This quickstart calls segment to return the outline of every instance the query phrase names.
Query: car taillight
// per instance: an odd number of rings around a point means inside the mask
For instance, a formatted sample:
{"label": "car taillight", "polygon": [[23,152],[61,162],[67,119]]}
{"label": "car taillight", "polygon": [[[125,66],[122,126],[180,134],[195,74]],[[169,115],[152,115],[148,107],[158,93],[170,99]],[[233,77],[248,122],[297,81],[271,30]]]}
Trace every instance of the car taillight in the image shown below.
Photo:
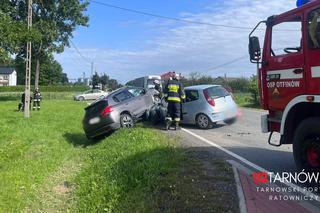
{"label": "car taillight", "polygon": [[211,106],[215,106],[215,102],[214,99],[211,98],[209,94],[208,90],[204,90],[203,92],[205,97],[207,101]]}
{"label": "car taillight", "polygon": [[99,114],[103,117],[107,116],[113,111],[111,106],[107,106],[105,109],[104,107],[104,110]]}

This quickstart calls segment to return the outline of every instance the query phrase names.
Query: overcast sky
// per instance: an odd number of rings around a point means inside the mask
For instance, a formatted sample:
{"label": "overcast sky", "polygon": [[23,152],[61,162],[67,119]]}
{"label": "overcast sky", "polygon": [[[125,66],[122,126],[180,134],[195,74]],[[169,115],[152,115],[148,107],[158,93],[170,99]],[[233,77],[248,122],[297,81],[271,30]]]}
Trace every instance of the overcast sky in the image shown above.
{"label": "overcast sky", "polygon": [[[180,22],[136,14],[114,9],[91,3],[87,12],[90,18],[89,28],[80,28],[76,31],[72,40],[84,57],[89,61],[94,61],[95,69],[98,73],[105,73],[118,80],[122,83],[134,78],[146,75],[163,73],[172,70],[188,75],[191,72],[198,72],[216,77],[226,74],[231,77],[242,76],[250,76],[256,72],[255,65],[250,64],[247,51],[248,37],[250,30],[236,29]],[[271,15],[277,14],[295,8],[295,0],[256,0],[252,1],[244,0],[217,0],[213,1],[205,0],[163,0],[159,1],[133,0],[98,0],[119,6],[172,17],[193,21],[253,28],[257,23]],[[64,72],[68,73],[69,78],[75,78],[80,77],[84,71],[86,76],[90,76],[90,64],[80,56],[74,48],[67,48],[63,54],[56,55],[56,59],[62,64]],[[236,63],[220,67],[218,66],[238,58]],[[260,36],[263,40],[263,31],[260,31]]]}

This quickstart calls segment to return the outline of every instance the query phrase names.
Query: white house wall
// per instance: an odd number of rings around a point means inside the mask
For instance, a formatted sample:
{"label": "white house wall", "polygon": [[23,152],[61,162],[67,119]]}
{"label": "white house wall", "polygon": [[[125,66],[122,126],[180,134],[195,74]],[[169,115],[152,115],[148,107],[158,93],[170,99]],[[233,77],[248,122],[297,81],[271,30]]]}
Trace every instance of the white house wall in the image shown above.
{"label": "white house wall", "polygon": [[[0,74],[0,86],[16,86],[17,84],[17,74],[15,70],[13,73],[9,75],[7,74]],[[5,76],[8,76],[8,79],[5,79]]]}
{"label": "white house wall", "polygon": [[9,74],[9,86],[16,86],[17,84],[17,74],[15,70],[10,76]]}

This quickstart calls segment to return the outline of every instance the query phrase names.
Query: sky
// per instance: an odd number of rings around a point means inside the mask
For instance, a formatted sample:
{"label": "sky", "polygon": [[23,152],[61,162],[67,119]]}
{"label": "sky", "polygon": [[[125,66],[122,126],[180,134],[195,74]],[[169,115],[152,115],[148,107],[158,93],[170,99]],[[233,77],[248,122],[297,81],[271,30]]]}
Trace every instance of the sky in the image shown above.
{"label": "sky", "polygon": [[[91,2],[86,13],[90,18],[88,27],[79,27],[74,33],[72,41],[78,49],[81,55],[73,47],[65,49],[64,53],[54,56],[60,63],[70,79],[75,79],[85,74],[88,78],[91,74],[91,61],[94,62],[94,70],[99,74],[104,73],[123,83],[138,77],[149,75],[156,75],[173,70],[186,76],[192,72],[197,72],[215,77],[226,75],[230,77],[248,77],[256,73],[256,65],[249,63],[248,48],[248,39],[249,29],[237,29],[190,23],[181,22],[132,13],[125,11],[107,7]],[[245,0],[160,0],[156,1],[144,0],[95,0],[122,7],[195,22],[203,22],[221,25],[227,25],[253,28],[259,21],[264,20],[269,16],[281,13],[296,7],[296,0],[255,0],[251,1]],[[263,41],[263,27],[257,33]],[[235,63],[227,64],[231,61],[236,61]]]}

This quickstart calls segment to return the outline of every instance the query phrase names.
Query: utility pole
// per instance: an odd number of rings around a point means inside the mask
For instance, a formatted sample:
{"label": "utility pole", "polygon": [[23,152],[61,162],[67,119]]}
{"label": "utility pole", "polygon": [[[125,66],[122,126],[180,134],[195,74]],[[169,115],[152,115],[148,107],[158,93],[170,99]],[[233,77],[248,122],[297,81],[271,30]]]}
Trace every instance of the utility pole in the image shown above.
{"label": "utility pole", "polygon": [[[24,116],[25,118],[29,118],[30,116],[30,90],[31,72],[31,63],[32,49],[32,45],[31,41],[28,41],[27,44],[26,63],[26,67],[25,86],[25,95],[24,112]],[[28,30],[30,30],[32,26],[32,0],[29,0],[28,3],[28,15],[27,19],[28,25]]]}
{"label": "utility pole", "polygon": [[93,82],[94,68],[94,62],[91,62],[91,80],[92,90],[93,88]]}

